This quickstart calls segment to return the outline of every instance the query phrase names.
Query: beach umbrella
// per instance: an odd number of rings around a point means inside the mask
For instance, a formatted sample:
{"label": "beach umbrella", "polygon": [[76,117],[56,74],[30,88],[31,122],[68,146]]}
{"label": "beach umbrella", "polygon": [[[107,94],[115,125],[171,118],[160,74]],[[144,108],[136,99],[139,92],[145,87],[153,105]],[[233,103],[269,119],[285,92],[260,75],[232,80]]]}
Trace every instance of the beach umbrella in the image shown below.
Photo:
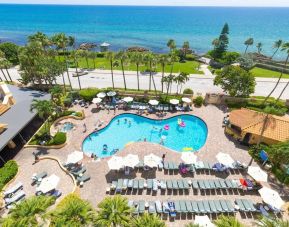
{"label": "beach umbrella", "polygon": [[230,155],[222,152],[219,152],[216,156],[216,157],[218,161],[219,162],[226,166],[231,167],[233,166],[234,161]]}
{"label": "beach umbrella", "polygon": [[170,99],[170,104],[175,105],[179,104],[179,100],[175,99]]}
{"label": "beach umbrella", "polygon": [[248,173],[251,177],[257,181],[262,182],[267,182],[268,174],[259,167],[255,166],[249,166],[248,169]]}
{"label": "beach umbrella", "polygon": [[111,91],[107,93],[107,96],[112,97],[116,95],[116,92],[115,91]]}
{"label": "beach umbrella", "polygon": [[139,165],[139,159],[138,155],[129,154],[123,158],[123,165],[129,167],[134,168],[138,163]]}
{"label": "beach umbrella", "polygon": [[68,155],[66,163],[68,163],[66,164],[73,163],[71,164],[77,163],[83,159],[83,152],[78,151],[74,151],[74,152]]}
{"label": "beach umbrella", "polygon": [[190,152],[182,152],[181,158],[184,163],[187,164],[193,164],[197,162],[197,157],[194,153]]}
{"label": "beach umbrella", "polygon": [[157,167],[160,162],[161,162],[161,158],[151,153],[151,154],[144,156],[144,164],[149,167],[154,168],[152,167]]}
{"label": "beach umbrella", "polygon": [[41,183],[40,184],[36,189],[36,191],[39,191],[43,193],[46,193],[56,188],[60,180],[60,178],[54,174],[52,174],[52,175],[46,178],[42,179]]}
{"label": "beach umbrella", "polygon": [[183,97],[182,100],[183,102],[188,103],[188,104],[192,102],[192,100],[186,97]]}
{"label": "beach umbrella", "polygon": [[94,98],[92,101],[92,103],[97,104],[101,103],[102,101],[102,99],[97,97],[98,98]]}
{"label": "beach umbrella", "polygon": [[285,203],[281,198],[278,192],[271,189],[267,187],[264,187],[259,190],[258,191],[262,198],[264,202],[273,207],[277,209],[281,209],[281,208],[284,204]]}
{"label": "beach umbrella", "polygon": [[201,216],[197,216],[199,215],[195,216],[194,224],[199,225],[201,227],[213,227],[215,226],[211,221],[207,215]]}
{"label": "beach umbrella", "polygon": [[149,104],[155,106],[159,104],[159,101],[157,100],[149,100]]}
{"label": "beach umbrella", "polygon": [[108,161],[108,166],[110,170],[118,170],[122,168],[123,166],[123,159],[122,157],[114,156],[109,160]]}
{"label": "beach umbrella", "polygon": [[127,102],[132,102],[133,101],[133,97],[127,97],[123,98],[123,101],[129,103]]}
{"label": "beach umbrella", "polygon": [[98,98],[102,98],[106,97],[106,93],[102,92],[98,93],[97,96]]}

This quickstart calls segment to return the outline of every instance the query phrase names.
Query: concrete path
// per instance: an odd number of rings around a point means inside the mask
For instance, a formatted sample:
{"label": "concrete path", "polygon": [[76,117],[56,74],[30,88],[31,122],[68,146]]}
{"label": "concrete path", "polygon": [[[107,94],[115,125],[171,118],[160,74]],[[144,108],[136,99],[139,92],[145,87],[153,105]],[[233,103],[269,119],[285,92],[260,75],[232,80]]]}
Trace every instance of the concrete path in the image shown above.
{"label": "concrete path", "polygon": [[213,75],[209,69],[208,70],[208,65],[204,64],[203,63],[200,67],[200,70],[203,71],[205,76],[213,76]]}

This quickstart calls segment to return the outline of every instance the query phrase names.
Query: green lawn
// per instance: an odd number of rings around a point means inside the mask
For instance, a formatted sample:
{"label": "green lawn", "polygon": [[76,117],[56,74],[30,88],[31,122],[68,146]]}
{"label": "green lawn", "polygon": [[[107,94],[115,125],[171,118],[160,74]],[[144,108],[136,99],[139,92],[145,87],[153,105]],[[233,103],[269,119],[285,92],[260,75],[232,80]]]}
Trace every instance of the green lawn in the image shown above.
{"label": "green lawn", "polygon": [[[261,68],[257,67],[254,67],[250,72],[252,73],[254,77],[259,77],[274,78],[278,78],[280,76],[280,72],[278,72],[274,71]],[[283,78],[289,78],[289,75],[287,74],[283,74]]]}
{"label": "green lawn", "polygon": [[[181,63],[177,62],[174,64],[173,73],[186,72],[186,73],[195,74],[203,74],[203,72],[197,70],[199,65],[199,62],[193,61],[186,61],[185,63]],[[105,58],[97,58],[95,62],[95,65],[97,69],[101,68],[106,70],[110,70],[110,65],[109,61]],[[130,71],[136,71],[136,66],[133,64],[126,64],[125,66],[125,70]],[[82,68],[87,68],[87,64],[85,58],[81,58],[80,60],[79,58],[79,66]],[[90,68],[94,68],[94,64],[92,59],[89,59],[88,63],[89,67]],[[145,65],[141,65],[139,69],[140,71],[144,71],[148,69]],[[165,72],[170,72],[172,66],[168,65],[165,68]],[[157,71],[161,73],[161,66],[157,64]],[[116,67],[114,67],[114,70],[121,70],[120,66]]]}

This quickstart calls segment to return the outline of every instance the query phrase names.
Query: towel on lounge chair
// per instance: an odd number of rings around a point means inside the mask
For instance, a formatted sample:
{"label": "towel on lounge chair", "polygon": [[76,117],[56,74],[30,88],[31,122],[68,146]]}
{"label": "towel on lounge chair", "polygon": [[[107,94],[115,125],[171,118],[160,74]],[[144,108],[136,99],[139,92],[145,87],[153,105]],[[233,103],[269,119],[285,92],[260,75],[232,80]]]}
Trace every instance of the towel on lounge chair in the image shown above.
{"label": "towel on lounge chair", "polygon": [[176,212],[175,203],[171,201],[169,203],[168,201],[169,213],[171,217],[176,217]]}
{"label": "towel on lounge chair", "polygon": [[32,184],[34,184],[40,180],[41,179],[47,176],[47,172],[43,172],[38,174],[37,175],[32,177]]}
{"label": "towel on lounge chair", "polygon": [[3,195],[5,196],[3,197],[9,197],[9,195],[18,191],[18,190],[23,188],[23,186],[22,182],[18,182],[17,184],[5,191],[4,191]]}
{"label": "towel on lounge chair", "polygon": [[25,192],[21,190],[21,191],[12,197],[10,198],[6,198],[4,199],[6,204],[6,206],[16,202],[20,200],[21,198],[25,197]]}

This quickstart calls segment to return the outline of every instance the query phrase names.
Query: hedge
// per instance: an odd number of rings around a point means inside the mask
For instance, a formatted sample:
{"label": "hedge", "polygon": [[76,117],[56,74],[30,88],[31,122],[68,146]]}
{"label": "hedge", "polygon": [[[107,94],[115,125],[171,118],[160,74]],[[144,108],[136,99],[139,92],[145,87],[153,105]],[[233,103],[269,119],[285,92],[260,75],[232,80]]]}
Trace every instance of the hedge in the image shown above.
{"label": "hedge", "polygon": [[86,101],[91,102],[93,98],[95,98],[97,94],[102,90],[94,88],[93,88],[89,88],[87,89],[83,89],[79,91],[79,96]]}
{"label": "hedge", "polygon": [[197,96],[199,97],[195,97],[197,98],[193,100],[194,104],[198,107],[201,107],[203,105],[204,99],[202,96]]}
{"label": "hedge", "polygon": [[188,88],[186,88],[185,90],[184,88],[183,94],[192,94],[193,96],[194,93],[192,89]]}
{"label": "hedge", "polygon": [[60,145],[65,143],[67,138],[66,135],[66,133],[62,132],[57,132],[55,135],[46,145]]}
{"label": "hedge", "polygon": [[283,70],[283,73],[289,74],[289,69],[283,69],[283,68],[281,64],[279,67],[277,66],[265,64],[259,63],[258,63],[254,66],[261,68],[274,71],[279,72],[281,72]]}
{"label": "hedge", "polygon": [[5,164],[1,169],[0,167],[0,191],[2,191],[3,187],[11,180],[15,177],[18,171],[18,166],[16,162],[17,161],[11,160],[6,163]]}

